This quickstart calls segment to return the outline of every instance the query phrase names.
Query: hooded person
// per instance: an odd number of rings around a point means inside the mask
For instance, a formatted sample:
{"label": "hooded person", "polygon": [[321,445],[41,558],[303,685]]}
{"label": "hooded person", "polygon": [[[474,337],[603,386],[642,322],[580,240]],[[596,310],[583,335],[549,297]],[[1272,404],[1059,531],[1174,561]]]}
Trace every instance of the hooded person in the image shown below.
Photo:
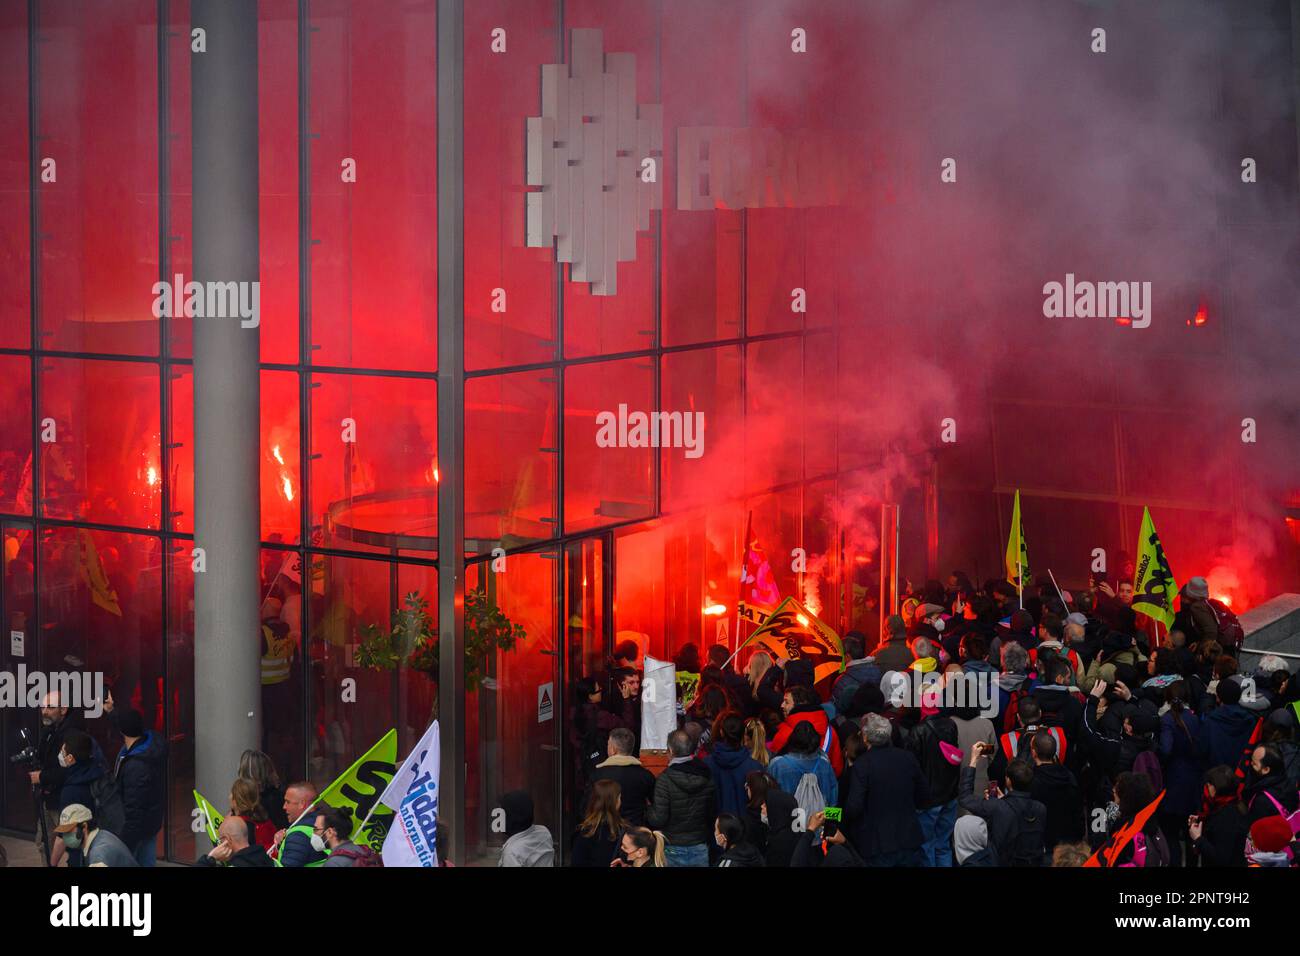
{"label": "hooded person", "polygon": [[717,738],[710,754],[703,759],[717,788],[717,807],[720,813],[743,816],[746,807],[745,778],[751,772],[762,771],[763,767],[744,746],[744,719],[737,713],[729,713],[722,716],[718,724]]}
{"label": "hooded person", "polygon": [[906,625],[902,616],[895,614],[888,617],[886,621],[886,637],[874,652],[873,657],[882,674],[892,670],[902,671],[908,668],[914,659],[907,640]]}
{"label": "hooded person", "polygon": [[1252,823],[1267,816],[1278,815],[1288,819],[1300,809],[1300,795],[1286,775],[1284,759],[1279,748],[1273,744],[1262,744],[1252,749],[1242,799],[1248,809],[1248,818]]}
{"label": "hooded person", "polygon": [[1220,679],[1216,685],[1214,693],[1219,705],[1202,715],[1197,742],[1203,765],[1212,766],[1223,764],[1236,767],[1257,726],[1258,719],[1256,715],[1240,705],[1242,686],[1239,682],[1229,679]]}
{"label": "hooded person", "polygon": [[1187,637],[1188,642],[1194,645],[1204,642],[1218,640],[1219,632],[1217,616],[1209,601],[1209,587],[1205,577],[1191,577],[1179,592],[1180,599],[1179,610],[1176,614],[1171,629],[1181,630]]}
{"label": "hooded person", "polygon": [[163,762],[167,747],[161,735],[144,728],[142,715],[138,711],[128,710],[120,714],[113,710],[114,722],[125,741],[116,759],[113,777],[122,797],[126,825],[120,835],[141,866],[154,866],[156,850],[156,836],[162,826],[165,795]]}
{"label": "hooded person", "polygon": [[795,830],[795,822],[798,818],[798,804],[793,794],[785,792],[772,784],[766,791],[761,810],[761,820],[767,828],[765,860],[767,867],[790,867],[795,852],[798,839],[803,835],[802,830]]}
{"label": "hooded person", "polygon": [[1109,631],[1102,640],[1100,653],[1086,668],[1080,688],[1088,693],[1099,679],[1110,685],[1123,678],[1117,674],[1117,669],[1124,666],[1135,667],[1143,660],[1131,634],[1117,631]]}
{"label": "hooded person", "polygon": [[545,826],[534,823],[534,803],[528,791],[518,790],[505,793],[501,799],[501,808],[504,812],[506,840],[497,866],[504,867],[554,867],[554,845],[552,836]]}
{"label": "hooded person", "polygon": [[998,865],[996,852],[989,844],[988,826],[984,819],[971,813],[958,819],[953,834],[955,859],[959,867],[994,867]]}
{"label": "hooded person", "polygon": [[1288,821],[1277,815],[1258,819],[1251,825],[1248,839],[1245,846],[1245,856],[1249,866],[1262,867],[1291,867],[1294,863],[1294,853],[1292,846],[1295,838]]}

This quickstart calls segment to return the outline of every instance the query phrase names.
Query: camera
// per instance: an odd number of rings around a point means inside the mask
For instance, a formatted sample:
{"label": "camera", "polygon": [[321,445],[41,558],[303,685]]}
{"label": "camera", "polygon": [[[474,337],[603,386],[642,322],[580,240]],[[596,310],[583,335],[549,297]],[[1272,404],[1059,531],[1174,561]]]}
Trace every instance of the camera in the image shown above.
{"label": "camera", "polygon": [[40,769],[40,761],[35,744],[31,741],[31,737],[25,729],[19,729],[19,735],[20,743],[24,745],[19,751],[10,757],[11,764],[24,766],[30,770]]}

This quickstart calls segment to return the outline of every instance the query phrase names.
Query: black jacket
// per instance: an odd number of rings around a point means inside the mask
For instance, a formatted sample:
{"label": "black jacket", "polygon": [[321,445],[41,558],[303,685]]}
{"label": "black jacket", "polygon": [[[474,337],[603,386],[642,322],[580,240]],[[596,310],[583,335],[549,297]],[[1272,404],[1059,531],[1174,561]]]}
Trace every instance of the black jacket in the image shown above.
{"label": "black jacket", "polygon": [[940,743],[945,743],[954,748],[958,746],[959,739],[956,725],[950,717],[936,715],[923,720],[907,736],[907,747],[917,758],[928,784],[929,798],[926,803],[918,805],[918,809],[928,809],[932,807],[947,804],[956,799],[959,768],[944,757]]}
{"label": "black jacket", "polygon": [[614,857],[619,852],[622,833],[612,838],[607,828],[602,825],[590,836],[583,835],[580,829],[574,833],[571,849],[570,866],[577,868],[608,868]]}
{"label": "black jacket", "polygon": [[915,755],[907,750],[887,745],[880,747],[872,747],[858,757],[852,765],[848,795],[842,799],[844,824],[849,840],[863,859],[919,848],[925,841],[915,811],[931,803],[928,784]]}
{"label": "black jacket", "polygon": [[36,748],[41,770],[40,785],[43,796],[50,810],[60,809],[63,804],[60,798],[60,792],[68,772],[58,763],[58,756],[68,731],[73,729],[82,730],[80,720],[70,711],[61,721],[48,726],[42,724]]}
{"label": "black jacket", "polygon": [[164,785],[163,760],[166,746],[160,735],[151,731],[128,750],[125,746],[116,759],[114,778],[122,797],[126,825],[119,837],[128,848],[133,848],[142,841],[154,838],[163,823]]}
{"label": "black jacket", "polygon": [[1015,857],[1016,839],[1020,832],[1023,818],[1036,815],[1046,820],[1046,808],[1028,792],[1012,791],[999,798],[989,798],[974,794],[975,769],[964,763],[961,769],[961,777],[959,787],[959,802],[962,808],[983,818],[988,825],[989,841],[1003,865],[1009,865]]}
{"label": "black jacket", "polygon": [[[656,781],[654,775],[634,758],[620,755],[608,758],[594,769],[590,779],[592,784],[600,780],[612,780],[621,786],[621,815],[629,826],[644,826],[646,821],[646,811],[652,799]],[[584,798],[584,807],[588,801]]]}
{"label": "black jacket", "polygon": [[1247,863],[1244,853],[1245,844],[1249,834],[1250,820],[1246,813],[1242,812],[1238,803],[1233,802],[1216,810],[1204,819],[1201,838],[1192,844],[1199,855],[1202,867],[1245,867]]}
{"label": "black jacket", "polygon": [[726,850],[718,864],[720,868],[726,868],[737,867],[744,868],[765,867],[765,860],[763,855],[758,849],[748,842],[742,842]]}
{"label": "black jacket", "polygon": [[77,762],[71,767],[67,769],[60,789],[57,807],[51,804],[49,808],[61,811],[71,804],[80,804],[90,809],[94,814],[98,814],[98,808],[92,794],[92,788],[98,780],[106,775],[107,770],[92,757],[90,760]]}
{"label": "black jacket", "polygon": [[1073,774],[1061,764],[1042,764],[1035,767],[1030,796],[1044,805],[1046,810],[1045,849],[1050,853],[1058,843],[1081,841],[1085,835],[1085,810],[1082,792]]}
{"label": "black jacket", "polygon": [[682,763],[670,764],[655,781],[652,803],[646,815],[648,825],[663,832],[668,843],[677,846],[708,844],[712,841],[715,816],[716,789],[707,766],[696,757]]}
{"label": "black jacket", "polygon": [[[266,849],[259,845],[252,844],[233,854],[228,862],[228,866],[232,868],[252,868],[273,867],[274,863],[267,854]],[[216,867],[221,865],[206,854],[197,860],[197,866]]]}
{"label": "black jacket", "polygon": [[[1242,799],[1248,808],[1247,819],[1249,825],[1260,819],[1278,814],[1278,808],[1274,800],[1283,807],[1283,816],[1288,816],[1296,811],[1300,803],[1300,795],[1283,773],[1255,776],[1251,777],[1242,793]],[[1271,794],[1273,800],[1268,799]]]}
{"label": "black jacket", "polygon": [[786,867],[790,866],[799,839],[804,835],[803,831],[794,831],[794,823],[796,816],[797,803],[793,796],[773,786],[767,790],[766,801],[768,820],[765,837],[765,860],[768,867]]}

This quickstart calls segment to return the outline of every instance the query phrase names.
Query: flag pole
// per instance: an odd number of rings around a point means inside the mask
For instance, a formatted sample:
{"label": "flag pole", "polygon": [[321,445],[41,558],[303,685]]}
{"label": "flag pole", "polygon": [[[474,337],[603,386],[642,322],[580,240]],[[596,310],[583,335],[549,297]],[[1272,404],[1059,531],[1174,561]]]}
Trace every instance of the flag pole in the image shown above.
{"label": "flag pole", "polygon": [[1051,579],[1054,587],[1057,591],[1058,597],[1061,601],[1062,605],[1065,606],[1068,613],[1068,605],[1064,598],[1064,595],[1054,577],[1052,570],[1048,567],[1049,575]]}
{"label": "flag pole", "polygon": [[1017,562],[1017,579],[1019,594],[1019,606],[1023,611],[1023,571],[1021,561],[1018,553]]}

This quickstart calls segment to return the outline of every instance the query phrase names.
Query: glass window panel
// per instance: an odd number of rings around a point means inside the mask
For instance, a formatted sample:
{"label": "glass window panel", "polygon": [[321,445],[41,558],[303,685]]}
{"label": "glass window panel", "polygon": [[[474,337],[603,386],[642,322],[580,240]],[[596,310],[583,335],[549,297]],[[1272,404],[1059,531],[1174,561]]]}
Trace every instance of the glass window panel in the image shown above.
{"label": "glass window panel", "polygon": [[[566,533],[651,515],[654,508],[654,472],[657,449],[650,447],[648,427],[638,436],[633,415],[640,413],[646,423],[653,408],[653,360],[636,359],[570,367],[565,374],[565,439],[564,492]],[[644,441],[638,448],[629,443]]]}
{"label": "glass window panel", "polygon": [[299,250],[298,21],[297,0],[259,0],[259,56],[258,63],[259,155],[260,337],[261,357],[264,362],[295,363],[299,360]]}
{"label": "glass window panel", "polygon": [[88,5],[47,2],[40,3],[38,14],[43,41],[38,63],[40,155],[55,161],[56,180],[39,184],[40,236],[38,243],[42,345],[48,348],[151,356],[158,352],[158,325],[152,311],[158,268],[157,4],[148,0]]}
{"label": "glass window panel", "polygon": [[[174,542],[167,562],[168,590],[166,614],[167,732],[168,740],[167,779],[167,834],[169,858],[181,862],[192,862],[199,856],[200,849],[191,825],[195,805],[192,793],[195,782],[194,645],[194,576],[190,542]],[[208,794],[210,800],[219,801],[221,796]],[[203,853],[208,848],[204,840]]]}
{"label": "glass window panel", "polygon": [[802,343],[798,337],[751,343],[747,350],[745,438],[745,487],[753,493],[801,479],[803,473],[802,458],[806,422],[797,411],[803,386]]}
{"label": "glass window panel", "polygon": [[472,551],[479,552],[499,545],[509,547],[552,537],[556,534],[555,490],[558,450],[556,373],[536,372],[471,379],[465,385],[465,453],[466,535]]}
{"label": "glass window panel", "polygon": [[[466,216],[464,226],[465,363],[468,369],[499,367],[549,360],[555,356],[555,259],[552,249],[525,247],[525,117],[540,115],[540,66],[558,62],[554,0],[482,0],[466,5],[464,73],[464,183]],[[507,31],[508,55],[493,53],[490,47],[491,31],[498,27]],[[505,290],[502,305],[497,289]]]}
{"label": "glass window panel", "polygon": [[[33,669],[38,668],[36,606],[34,587],[34,537],[30,525],[6,523],[0,526],[0,536],[3,540],[3,634],[12,635],[15,631],[23,636],[23,653],[21,657],[13,655],[12,638],[0,641],[0,665],[12,672],[19,663]],[[32,832],[35,825],[31,791],[26,774],[7,772],[0,783],[0,806],[3,810],[0,826]],[[6,760],[20,750],[18,731],[25,728],[32,741],[36,740],[39,727],[39,711],[30,708],[0,707],[0,732],[3,745],[0,751]]]}
{"label": "glass window panel", "polygon": [[0,355],[0,511],[30,515],[32,511],[31,463],[32,449],[32,434],[31,359],[25,356]]}
{"label": "glass window panel", "polygon": [[[311,4],[310,109],[314,139],[311,152],[312,257],[312,310],[313,362],[324,365],[388,369],[434,369],[436,362],[437,327],[436,158],[436,2],[429,0],[393,5],[358,5],[346,0],[330,0]],[[344,161],[355,161],[355,181],[344,181]]]}
{"label": "glass window panel", "polygon": [[151,363],[66,359],[43,359],[39,397],[42,437],[48,434],[57,440],[41,443],[40,481],[43,512],[47,516],[147,528],[159,526],[162,486],[159,431],[159,367]]}
{"label": "glass window panel", "polygon": [[424,379],[335,374],[313,374],[310,504],[312,525],[322,527],[325,545],[355,550],[433,549],[436,532],[438,470],[437,465],[436,382]]}
{"label": "glass window panel", "polygon": [[662,392],[665,411],[682,413],[683,417],[697,413],[703,416],[703,429],[700,433],[697,416],[694,432],[698,455],[685,449],[665,449],[662,454],[664,511],[677,511],[740,495],[743,489],[733,483],[737,462],[743,461],[744,452],[741,422],[740,351],[738,347],[671,352],[663,356]]}
{"label": "glass window panel", "polygon": [[[504,793],[523,788],[533,797],[535,822],[546,826],[554,837],[563,840],[558,793],[560,778],[560,742],[563,698],[557,695],[561,652],[555,634],[556,557],[555,553],[509,555],[504,573],[485,572],[486,564],[476,564],[470,569],[466,587],[481,589],[487,601],[524,629],[524,636],[511,651],[496,651],[479,671],[488,677],[476,689],[466,686],[466,852],[470,861],[487,861],[497,854],[505,837],[491,826],[493,812]],[[551,697],[549,711],[543,702],[543,692]],[[467,614],[467,634],[474,616]]]}
{"label": "glass window panel", "polygon": [[30,258],[31,254],[28,96],[28,56],[27,11],[23,3],[0,4],[0,347],[30,348]]}

